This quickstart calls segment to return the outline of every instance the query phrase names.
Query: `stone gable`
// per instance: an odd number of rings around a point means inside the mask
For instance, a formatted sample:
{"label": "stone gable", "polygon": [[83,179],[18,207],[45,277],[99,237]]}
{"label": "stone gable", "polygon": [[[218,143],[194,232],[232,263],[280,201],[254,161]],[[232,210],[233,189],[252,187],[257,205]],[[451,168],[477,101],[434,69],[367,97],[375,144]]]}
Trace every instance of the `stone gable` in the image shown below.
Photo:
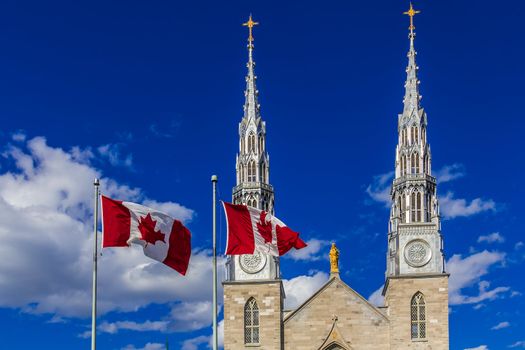
{"label": "stone gable", "polygon": [[349,349],[373,349],[377,350],[389,349],[389,320],[384,315],[361,296],[342,281],[336,277],[331,280],[301,306],[287,316],[284,322],[284,329],[285,349],[303,350],[319,349],[323,344],[327,344],[327,339],[333,332],[335,321],[337,326],[339,342],[346,342],[345,346]]}

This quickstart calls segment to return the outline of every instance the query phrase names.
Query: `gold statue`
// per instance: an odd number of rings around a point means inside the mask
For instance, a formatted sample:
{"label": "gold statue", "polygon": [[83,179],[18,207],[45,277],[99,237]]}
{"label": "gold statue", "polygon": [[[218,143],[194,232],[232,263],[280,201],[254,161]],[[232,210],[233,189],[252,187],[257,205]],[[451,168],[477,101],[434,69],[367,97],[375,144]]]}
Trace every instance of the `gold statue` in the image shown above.
{"label": "gold statue", "polygon": [[330,259],[330,269],[331,267],[330,273],[332,274],[337,273],[338,275],[339,271],[339,251],[337,248],[335,243],[332,243],[332,244],[329,255]]}

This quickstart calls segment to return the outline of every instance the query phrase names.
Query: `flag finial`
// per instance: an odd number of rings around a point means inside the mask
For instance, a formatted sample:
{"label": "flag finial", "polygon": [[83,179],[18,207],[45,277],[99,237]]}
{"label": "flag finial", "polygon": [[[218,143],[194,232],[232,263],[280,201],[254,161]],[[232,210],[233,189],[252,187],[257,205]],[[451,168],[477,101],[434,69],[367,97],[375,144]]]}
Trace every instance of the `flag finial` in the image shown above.
{"label": "flag finial", "polygon": [[335,242],[332,242],[332,244],[329,255],[330,261],[330,272],[331,276],[338,276],[339,274],[339,251],[336,246]]}

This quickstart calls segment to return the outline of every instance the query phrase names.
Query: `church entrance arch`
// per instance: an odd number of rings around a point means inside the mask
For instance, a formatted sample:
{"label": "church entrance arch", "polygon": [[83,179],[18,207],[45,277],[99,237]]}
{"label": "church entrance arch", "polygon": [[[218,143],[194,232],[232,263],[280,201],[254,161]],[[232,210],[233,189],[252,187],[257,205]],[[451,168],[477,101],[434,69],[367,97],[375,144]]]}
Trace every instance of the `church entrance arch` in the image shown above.
{"label": "church entrance arch", "polygon": [[327,347],[322,348],[322,350],[349,350],[351,349],[347,347],[342,345],[337,342],[332,342],[334,343],[330,343]]}

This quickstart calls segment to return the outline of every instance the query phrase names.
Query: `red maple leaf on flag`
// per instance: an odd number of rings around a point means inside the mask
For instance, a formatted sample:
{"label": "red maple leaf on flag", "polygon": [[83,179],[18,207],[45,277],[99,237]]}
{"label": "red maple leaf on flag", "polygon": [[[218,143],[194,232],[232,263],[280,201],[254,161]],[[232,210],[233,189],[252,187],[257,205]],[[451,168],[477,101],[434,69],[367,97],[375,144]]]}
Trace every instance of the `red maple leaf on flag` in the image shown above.
{"label": "red maple leaf on flag", "polygon": [[262,211],[260,215],[260,220],[261,221],[257,222],[257,227],[260,234],[264,239],[266,244],[267,243],[271,243],[272,241],[272,226],[271,222],[266,222],[266,218],[267,214],[265,211]]}
{"label": "red maple leaf on flag", "polygon": [[139,231],[140,231],[142,236],[142,240],[143,240],[154,245],[157,241],[161,241],[165,243],[165,235],[159,230],[155,231],[156,222],[152,219],[149,213],[144,217],[140,217],[140,221],[138,227]]}

